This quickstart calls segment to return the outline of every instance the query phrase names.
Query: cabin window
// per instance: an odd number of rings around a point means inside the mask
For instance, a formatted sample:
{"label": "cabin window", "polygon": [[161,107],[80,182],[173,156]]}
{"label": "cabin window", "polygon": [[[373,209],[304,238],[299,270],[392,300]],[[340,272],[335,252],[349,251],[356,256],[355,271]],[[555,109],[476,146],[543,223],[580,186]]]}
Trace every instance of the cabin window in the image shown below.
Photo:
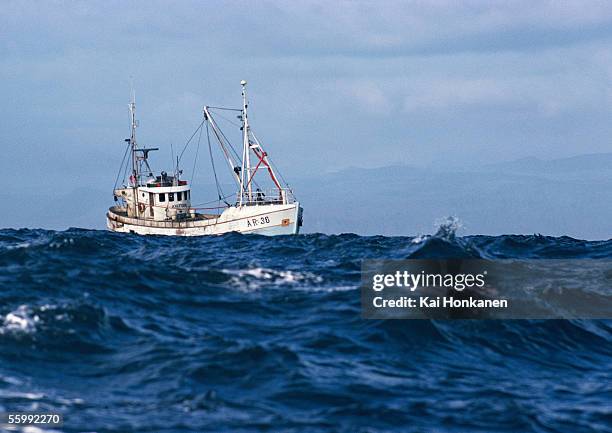
{"label": "cabin window", "polygon": [[173,202],[174,200],[174,193],[168,193],[168,201]]}
{"label": "cabin window", "polygon": [[186,191],[185,190],[184,195],[185,200],[189,200],[190,191]]}
{"label": "cabin window", "polygon": [[165,202],[165,193],[160,193],[159,196],[159,202]]}
{"label": "cabin window", "polygon": [[177,201],[181,201],[182,199],[182,192],[177,192]]}

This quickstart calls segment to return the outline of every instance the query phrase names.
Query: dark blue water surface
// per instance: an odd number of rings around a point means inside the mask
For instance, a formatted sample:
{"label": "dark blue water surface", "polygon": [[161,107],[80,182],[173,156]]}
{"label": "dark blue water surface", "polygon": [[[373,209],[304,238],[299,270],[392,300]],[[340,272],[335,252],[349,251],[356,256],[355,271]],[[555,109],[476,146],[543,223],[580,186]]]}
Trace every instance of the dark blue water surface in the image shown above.
{"label": "dark blue water surface", "polygon": [[40,230],[0,230],[0,411],[15,410],[59,411],[65,415],[64,425],[51,431],[78,432],[202,432],[214,431],[353,432],[575,432],[612,431],[612,322],[606,321],[377,321],[360,319],[359,281],[362,258],[482,257],[487,258],[612,258],[612,241],[594,242],[538,236],[456,237],[444,228],[436,235],[422,238],[318,234],[271,238],[233,234],[216,237],[185,238],[149,237],[76,229],[60,232]]}

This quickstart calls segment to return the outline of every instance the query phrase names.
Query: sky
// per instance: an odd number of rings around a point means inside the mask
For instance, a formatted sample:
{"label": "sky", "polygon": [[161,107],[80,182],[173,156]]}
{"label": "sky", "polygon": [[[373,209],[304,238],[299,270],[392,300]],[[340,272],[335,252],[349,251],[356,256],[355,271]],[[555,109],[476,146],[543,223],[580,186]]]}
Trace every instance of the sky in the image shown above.
{"label": "sky", "polygon": [[425,1],[394,2],[288,1],[167,2],[157,1],[53,2],[4,1],[0,10],[0,147],[0,169],[9,188],[34,192],[67,191],[77,186],[90,185],[111,190],[129,132],[128,107],[131,80],[136,90],[139,143],[162,148],[151,160],[155,169],[168,169],[171,163],[170,145],[180,149],[202,119],[202,105],[240,105],[240,79],[247,79],[253,128],[286,178],[308,178],[353,167],[370,168],[401,164],[421,166],[487,164],[533,156],[545,159],[612,151],[612,3],[607,1]]}

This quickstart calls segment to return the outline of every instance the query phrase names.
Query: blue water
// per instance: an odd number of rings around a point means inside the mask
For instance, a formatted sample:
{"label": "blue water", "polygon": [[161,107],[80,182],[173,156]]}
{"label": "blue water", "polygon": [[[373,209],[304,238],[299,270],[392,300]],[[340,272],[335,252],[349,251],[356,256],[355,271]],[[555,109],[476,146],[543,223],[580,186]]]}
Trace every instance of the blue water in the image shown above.
{"label": "blue water", "polygon": [[557,258],[612,258],[612,241],[592,242],[539,236],[455,237],[452,229],[443,227],[438,234],[421,238],[318,234],[271,238],[233,234],[217,237],[187,238],[145,237],[76,229],[60,232],[40,230],[0,230],[0,410],[60,411],[65,416],[62,432],[248,432],[253,431],[332,432],[577,432],[612,431],[612,322],[606,321],[376,321],[360,319],[360,261],[365,258],[480,257]]}

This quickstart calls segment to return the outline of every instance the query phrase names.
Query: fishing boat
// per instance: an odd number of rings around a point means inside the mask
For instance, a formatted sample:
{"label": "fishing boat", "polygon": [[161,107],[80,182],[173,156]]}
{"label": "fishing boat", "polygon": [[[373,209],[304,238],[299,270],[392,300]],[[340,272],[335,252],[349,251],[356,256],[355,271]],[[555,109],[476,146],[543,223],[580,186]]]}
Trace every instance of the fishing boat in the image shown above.
{"label": "fishing boat", "polygon": [[[286,182],[281,183],[278,171],[260,142],[253,132],[248,118],[247,107],[246,80],[241,82],[242,90],[242,108],[235,108],[204,106],[203,120],[186,144],[185,149],[199,132],[200,140],[205,127],[210,153],[211,163],[217,190],[217,207],[205,207],[191,206],[191,184],[182,177],[183,171],[179,169],[180,159],[178,155],[172,173],[161,171],[159,175],[154,175],[149,162],[149,153],[160,149],[139,146],[136,139],[136,106],[133,92],[130,105],[131,135],[126,141],[126,149],[113,191],[115,203],[107,212],[107,226],[111,231],[147,235],[198,236],[235,232],[265,235],[284,235],[297,234],[302,224],[302,210],[291,189]],[[239,127],[242,141],[240,154],[228,139],[216,120],[219,110],[235,111],[239,120],[235,125]],[[219,153],[227,163],[230,175],[237,187],[237,192],[231,196],[224,196],[218,178],[211,147],[211,140],[218,145]],[[264,189],[260,183],[261,176],[270,185],[270,189]],[[124,173],[122,185],[118,187],[120,175]]]}

